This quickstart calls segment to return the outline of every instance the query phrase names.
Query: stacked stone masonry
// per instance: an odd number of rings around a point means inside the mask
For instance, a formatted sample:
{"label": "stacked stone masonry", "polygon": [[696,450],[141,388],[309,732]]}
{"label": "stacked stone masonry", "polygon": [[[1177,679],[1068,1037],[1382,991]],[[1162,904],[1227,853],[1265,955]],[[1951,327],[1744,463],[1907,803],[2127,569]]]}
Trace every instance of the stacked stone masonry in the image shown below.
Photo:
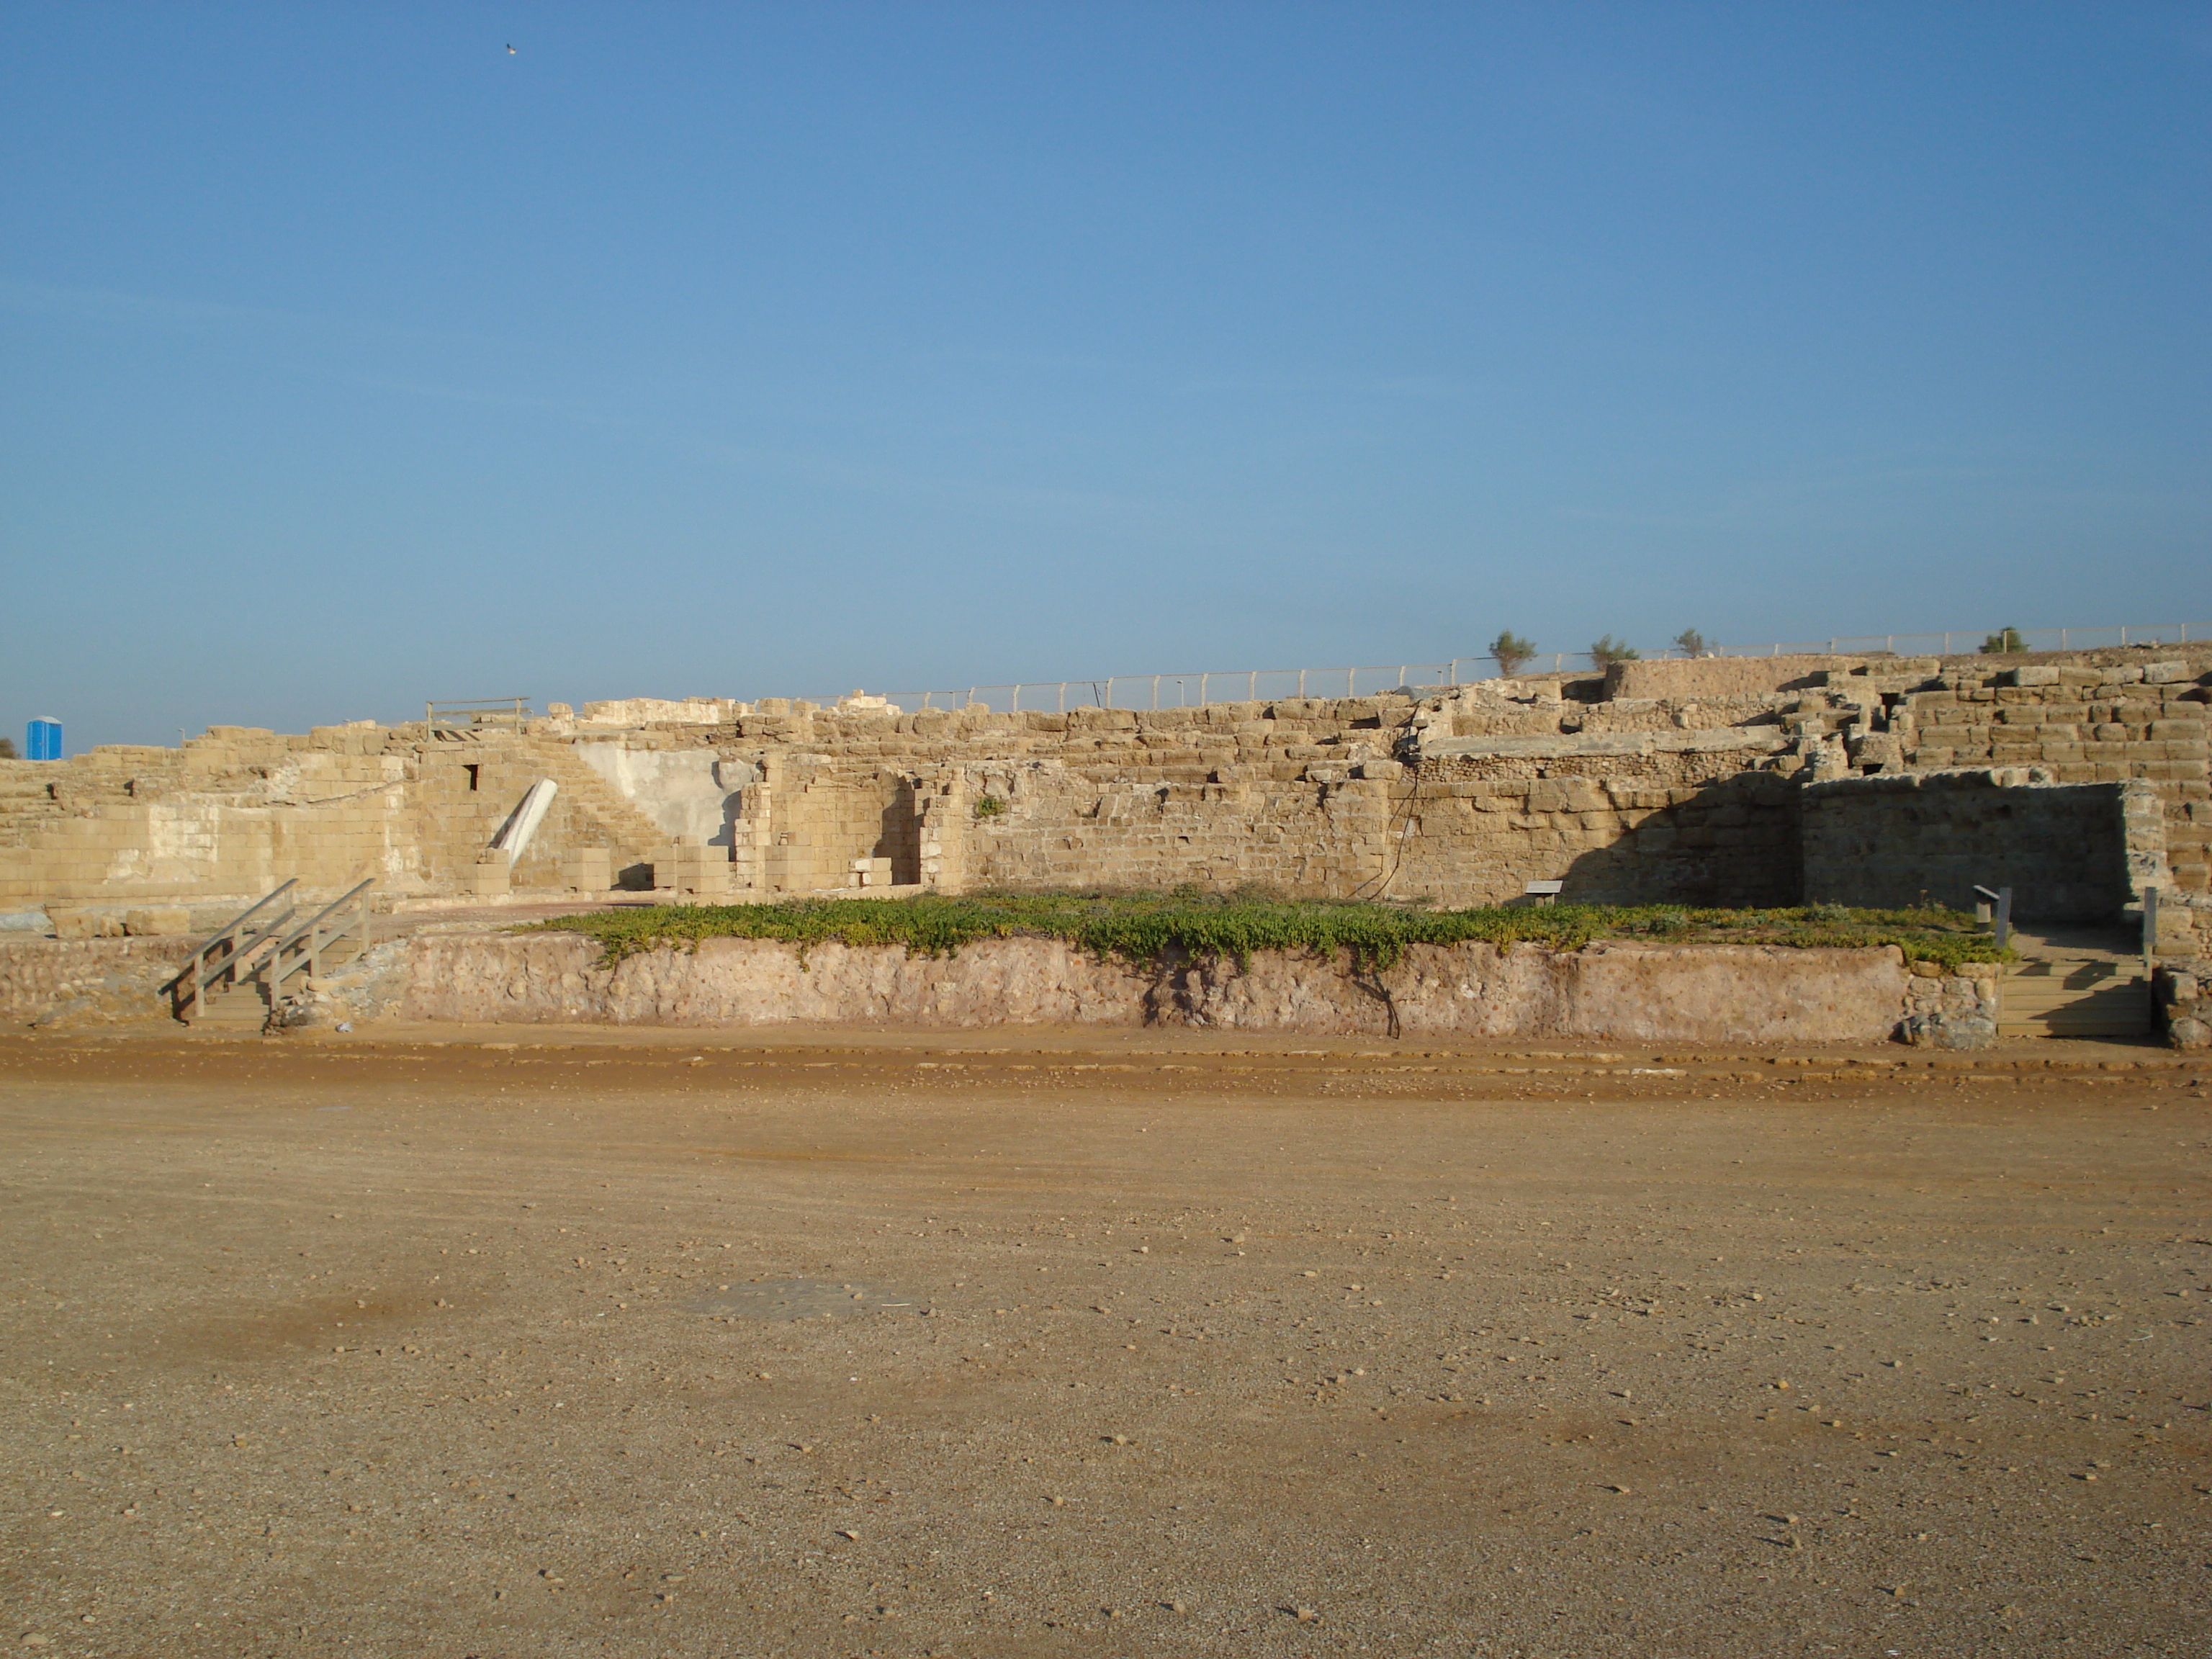
{"label": "stacked stone masonry", "polygon": [[[373,874],[389,897],[467,893],[492,839],[534,782],[556,784],[552,807],[506,880],[515,895],[569,891],[579,872],[712,899],[807,892],[1261,886],[1291,896],[1390,897],[1457,905],[1516,900],[1531,881],[1563,881],[1568,900],[1771,906],[1813,896],[1856,902],[1961,901],[1955,880],[1921,873],[1984,867],[1974,848],[2029,822],[2044,848],[2014,884],[2069,913],[2131,903],[2155,884],[2176,950],[2203,935],[2212,814],[2205,735],[2212,647],[2028,657],[1741,659],[1621,665],[1607,676],[1490,682],[1437,695],[1010,714],[973,709],[906,714],[866,696],[835,704],[638,700],[462,730],[359,724],[295,735],[220,726],[179,748],[105,747],[64,763],[0,762],[0,915],[70,906],[213,905],[256,896],[289,876],[323,893]],[[1972,774],[1938,814],[1898,779]]]}

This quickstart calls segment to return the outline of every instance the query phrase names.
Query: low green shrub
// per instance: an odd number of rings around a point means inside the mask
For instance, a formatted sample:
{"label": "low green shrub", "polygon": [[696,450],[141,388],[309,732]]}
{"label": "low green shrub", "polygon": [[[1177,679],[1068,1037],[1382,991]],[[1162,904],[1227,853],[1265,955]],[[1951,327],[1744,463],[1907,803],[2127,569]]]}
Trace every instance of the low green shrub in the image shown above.
{"label": "low green shrub", "polygon": [[534,923],[519,931],[574,931],[599,941],[607,966],[640,952],[723,937],[780,939],[805,946],[834,941],[851,945],[902,945],[910,954],[947,955],[979,939],[1025,936],[1060,939],[1140,962],[1172,951],[1230,957],[1244,966],[1258,951],[1349,951],[1362,968],[1394,966],[1409,945],[1480,941],[1503,946],[1523,942],[1571,951],[1603,938],[1664,937],[1669,941],[1838,947],[1898,945],[1908,957],[1945,963],[2010,959],[1968,915],[1937,907],[1900,910],[1861,910],[1836,906],[1757,910],[1568,904],[1444,909],[1386,903],[1300,901],[1179,889],[1173,895],[1087,893],[924,895],[910,898],[803,899],[758,905],[622,908]]}

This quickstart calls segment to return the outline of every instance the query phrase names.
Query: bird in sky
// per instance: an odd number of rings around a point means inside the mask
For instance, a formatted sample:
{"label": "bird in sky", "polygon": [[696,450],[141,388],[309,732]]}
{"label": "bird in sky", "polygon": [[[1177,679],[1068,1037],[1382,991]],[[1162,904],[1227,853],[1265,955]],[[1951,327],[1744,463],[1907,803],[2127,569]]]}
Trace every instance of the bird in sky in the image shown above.
{"label": "bird in sky", "polygon": [[508,55],[516,55],[516,49],[510,44],[506,45],[506,51]]}

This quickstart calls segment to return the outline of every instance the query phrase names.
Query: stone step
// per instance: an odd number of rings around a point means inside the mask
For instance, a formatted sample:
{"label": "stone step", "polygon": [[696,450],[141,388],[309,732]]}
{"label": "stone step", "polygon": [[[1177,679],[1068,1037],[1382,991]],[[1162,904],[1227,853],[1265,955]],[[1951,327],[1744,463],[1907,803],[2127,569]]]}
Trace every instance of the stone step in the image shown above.
{"label": "stone step", "polygon": [[198,1029],[210,1028],[258,1031],[266,1024],[270,1006],[262,987],[256,981],[211,990],[203,1011],[196,1015],[186,1014],[187,1022]]}
{"label": "stone step", "polygon": [[2150,1031],[2153,1014],[2150,986],[2139,965],[2095,959],[2044,959],[2021,963],[2002,982],[1999,1026],[2002,1035],[2065,1036],[2140,1036]]}
{"label": "stone step", "polygon": [[668,838],[653,821],[628,800],[587,763],[575,757],[565,744],[549,744],[532,747],[532,758],[565,793],[613,840],[617,869],[624,864],[649,861],[654,849]]}

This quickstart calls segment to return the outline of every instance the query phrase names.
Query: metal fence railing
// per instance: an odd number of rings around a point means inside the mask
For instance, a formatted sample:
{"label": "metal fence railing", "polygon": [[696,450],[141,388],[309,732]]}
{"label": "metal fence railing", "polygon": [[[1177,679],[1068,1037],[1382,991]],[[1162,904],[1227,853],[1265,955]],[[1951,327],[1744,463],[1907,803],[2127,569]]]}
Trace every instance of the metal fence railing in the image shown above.
{"label": "metal fence railing", "polygon": [[499,698],[426,702],[425,731],[434,738],[440,730],[465,730],[477,727],[506,725],[520,729],[533,716],[529,698]]}
{"label": "metal fence railing", "polygon": [[1965,630],[1830,638],[1826,641],[1740,647],[1715,647],[1717,655],[1755,656],[1805,653],[1942,656],[1978,653],[2008,631],[2014,641],[2010,648],[2024,652],[2067,651],[2203,641],[2212,638],[2212,624],[2172,623],[2135,626]]}
{"label": "metal fence railing", "polygon": [[1141,676],[1116,676],[1089,680],[974,686],[962,690],[881,694],[907,713],[980,704],[996,712],[1063,712],[1079,706],[1154,710],[1233,702],[1371,696],[1399,689],[1437,690],[1497,675],[1497,664],[1490,658],[1467,658],[1438,664],[1261,671],[1210,671]]}
{"label": "metal fence railing", "polygon": [[[1173,708],[1224,702],[1374,696],[1399,690],[1434,690],[1500,677],[1503,668],[1495,655],[1480,655],[1434,663],[1325,668],[1198,672],[985,685],[933,690],[875,694],[902,711],[951,710],[979,704],[993,712],[1065,712],[1074,708]],[[1806,654],[1945,656],[1978,653],[2003,630],[1970,630],[1830,638],[1820,641],[1711,647],[1709,654],[1734,657]],[[2140,626],[2011,629],[2014,649],[2031,652],[2183,643],[2212,638],[2212,624],[2175,623]],[[1597,671],[1604,661],[1587,652],[1536,654],[1514,665],[1518,675]],[[1681,659],[1688,653],[1672,648],[1650,653],[1654,659]],[[825,696],[814,701],[827,707],[842,700]]]}

